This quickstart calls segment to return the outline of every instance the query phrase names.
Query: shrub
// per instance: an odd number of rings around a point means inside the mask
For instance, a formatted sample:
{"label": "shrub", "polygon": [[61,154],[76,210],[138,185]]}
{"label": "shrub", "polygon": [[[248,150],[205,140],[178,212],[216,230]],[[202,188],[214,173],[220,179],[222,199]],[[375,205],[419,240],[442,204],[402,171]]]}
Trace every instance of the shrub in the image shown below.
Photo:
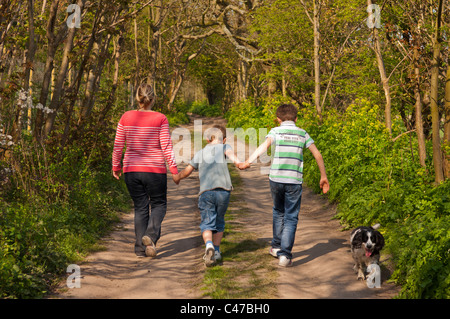
{"label": "shrub", "polygon": [[[433,177],[418,164],[418,158],[415,154],[417,147],[415,139],[407,136],[400,138],[394,142],[390,137],[379,115],[380,111],[376,105],[364,100],[358,100],[341,115],[331,112],[325,114],[323,125],[319,126],[311,118],[310,114],[298,123],[314,138],[319,149],[324,157],[331,186],[329,198],[338,202],[338,218],[348,227],[380,223],[386,238],[386,251],[392,255],[396,267],[391,279],[402,286],[400,297],[407,298],[449,298],[449,257],[450,241],[449,224],[450,202],[449,181],[438,187],[433,187]],[[318,181],[320,177],[316,165],[305,165],[305,181],[318,191]],[[394,122],[392,135],[396,136],[403,132],[401,123]],[[308,154],[304,161],[313,162],[312,157]],[[431,154],[430,145],[427,154]]]}
{"label": "shrub", "polygon": [[194,102],[193,102],[189,109],[189,111],[195,114],[204,116],[209,117],[214,117],[223,115],[223,113],[222,108],[220,104],[215,104],[211,105],[206,101],[196,101]]}
{"label": "shrub", "polygon": [[181,124],[185,124],[189,123],[189,118],[186,113],[178,112],[170,112],[165,114],[168,120],[170,127],[176,126]]}

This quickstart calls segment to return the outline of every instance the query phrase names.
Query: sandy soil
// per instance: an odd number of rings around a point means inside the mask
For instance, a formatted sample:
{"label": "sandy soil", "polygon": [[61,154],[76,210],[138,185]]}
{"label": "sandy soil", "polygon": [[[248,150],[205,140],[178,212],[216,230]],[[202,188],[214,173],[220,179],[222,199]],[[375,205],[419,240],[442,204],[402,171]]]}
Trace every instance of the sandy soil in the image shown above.
{"label": "sandy soil", "polygon": [[[389,275],[388,269],[382,269],[381,288],[368,288],[365,282],[356,280],[356,275],[353,270],[353,260],[351,255],[349,241],[350,231],[342,231],[339,222],[331,219],[335,213],[335,207],[328,204],[327,199],[313,193],[309,188],[303,187],[302,201],[293,253],[293,266],[288,268],[279,267],[278,291],[281,299],[303,298],[390,298],[396,295],[397,288],[393,285],[386,283],[386,279]],[[259,234],[260,238],[266,238],[269,246],[271,240],[272,232],[272,203],[270,195],[268,176],[260,174],[259,165],[255,165],[241,173],[245,188],[253,190],[246,195],[247,207],[253,212],[254,216],[249,230]],[[277,264],[278,260],[274,258],[273,264]]]}
{"label": "sandy soil", "polygon": [[[133,212],[124,215],[122,222],[110,236],[104,239],[105,250],[94,253],[81,265],[81,288],[68,289],[63,282],[61,288],[52,298],[66,298],[167,299],[192,299],[201,298],[201,293],[196,285],[202,278],[204,266],[202,262],[203,245],[199,229],[199,215],[197,207],[197,195],[199,187],[198,175],[195,171],[189,178],[177,186],[170,179],[168,185],[168,211],[162,226],[162,236],[157,245],[158,254],[156,258],[148,258],[138,259],[134,254],[134,229]],[[331,219],[335,212],[335,207],[328,204],[325,198],[312,193],[308,188],[304,187],[296,240],[293,251],[293,268],[279,268],[278,294],[281,299],[312,298],[392,298],[398,290],[394,285],[386,283],[387,271],[382,271],[382,288],[368,288],[365,282],[357,281],[353,266],[349,243],[349,231],[342,231],[339,222]],[[245,221],[247,229],[267,241],[268,248],[272,233],[272,205],[267,174],[261,174],[261,164],[256,164],[249,169],[240,173],[245,188],[245,201],[250,213]],[[213,123],[224,123],[224,119],[204,119],[203,128]],[[192,123],[183,127],[192,129]],[[187,164],[181,163],[178,168],[181,169]],[[277,265],[277,259],[273,258],[273,264]],[[244,147],[236,144],[232,147]]]}

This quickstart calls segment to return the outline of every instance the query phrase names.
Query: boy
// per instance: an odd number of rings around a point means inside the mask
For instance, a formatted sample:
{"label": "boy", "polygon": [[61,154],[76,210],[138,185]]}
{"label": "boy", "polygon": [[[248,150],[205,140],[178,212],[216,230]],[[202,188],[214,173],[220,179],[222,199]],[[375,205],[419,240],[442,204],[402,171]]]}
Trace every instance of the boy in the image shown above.
{"label": "boy", "polygon": [[198,205],[201,216],[201,222],[200,227],[203,239],[206,245],[204,258],[206,267],[214,265],[217,260],[221,259],[220,245],[224,230],[225,224],[225,214],[227,210],[230,198],[230,193],[232,189],[231,180],[227,165],[226,156],[236,164],[240,163],[229,145],[225,144],[226,140],[226,130],[223,126],[215,125],[205,132],[208,143],[204,148],[196,153],[187,167],[180,173],[174,176],[174,180],[177,184],[192,173],[195,168],[199,170],[200,188]]}
{"label": "boy", "polygon": [[279,265],[284,267],[292,266],[292,253],[301,201],[302,187],[303,155],[303,149],[308,148],[312,153],[318,165],[321,175],[320,182],[320,186],[324,193],[328,193],[329,185],[322,156],[314,144],[314,142],[307,132],[295,126],[298,110],[293,104],[284,104],[278,107],[276,114],[280,126],[272,129],[266,137],[266,141],[258,147],[246,162],[238,165],[239,169],[245,169],[262,154],[275,142],[274,155],[270,170],[269,177],[271,191],[273,202],[273,238],[269,252],[273,256],[279,258]]}

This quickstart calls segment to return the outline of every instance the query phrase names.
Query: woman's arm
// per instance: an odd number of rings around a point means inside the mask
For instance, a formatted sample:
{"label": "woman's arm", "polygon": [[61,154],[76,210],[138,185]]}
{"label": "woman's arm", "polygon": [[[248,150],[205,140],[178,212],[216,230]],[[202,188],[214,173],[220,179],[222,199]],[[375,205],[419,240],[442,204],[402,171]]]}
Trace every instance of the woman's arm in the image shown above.
{"label": "woman's arm", "polygon": [[169,128],[169,124],[167,119],[164,115],[164,118],[161,123],[160,140],[160,145],[165,159],[169,167],[170,172],[174,175],[178,174],[178,171],[174,153]]}
{"label": "woman's arm", "polygon": [[117,127],[112,157],[112,166],[113,176],[117,179],[119,179],[121,174],[121,163],[123,148],[125,144],[125,140],[126,140],[124,127],[121,122],[123,122],[121,118]]}

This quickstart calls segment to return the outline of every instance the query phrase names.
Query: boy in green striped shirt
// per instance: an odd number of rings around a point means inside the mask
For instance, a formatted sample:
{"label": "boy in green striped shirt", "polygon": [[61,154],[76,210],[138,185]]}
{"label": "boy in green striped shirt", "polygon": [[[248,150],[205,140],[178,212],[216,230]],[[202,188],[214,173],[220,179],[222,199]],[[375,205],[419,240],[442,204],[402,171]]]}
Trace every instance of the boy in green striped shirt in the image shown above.
{"label": "boy in green striped shirt", "polygon": [[296,126],[297,116],[298,110],[293,104],[284,104],[277,108],[276,116],[280,126],[273,128],[266,137],[266,141],[258,147],[245,163],[239,164],[239,169],[245,169],[270,147],[274,143],[275,149],[269,176],[270,185],[273,202],[273,238],[269,253],[273,256],[279,258],[279,265],[284,267],[292,265],[292,250],[295,238],[301,201],[303,174],[303,149],[307,148],[311,151],[318,165],[321,174],[320,185],[323,193],[327,193],[329,189],[329,184],[326,173],[323,158],[315,145],[313,140],[306,131]]}

